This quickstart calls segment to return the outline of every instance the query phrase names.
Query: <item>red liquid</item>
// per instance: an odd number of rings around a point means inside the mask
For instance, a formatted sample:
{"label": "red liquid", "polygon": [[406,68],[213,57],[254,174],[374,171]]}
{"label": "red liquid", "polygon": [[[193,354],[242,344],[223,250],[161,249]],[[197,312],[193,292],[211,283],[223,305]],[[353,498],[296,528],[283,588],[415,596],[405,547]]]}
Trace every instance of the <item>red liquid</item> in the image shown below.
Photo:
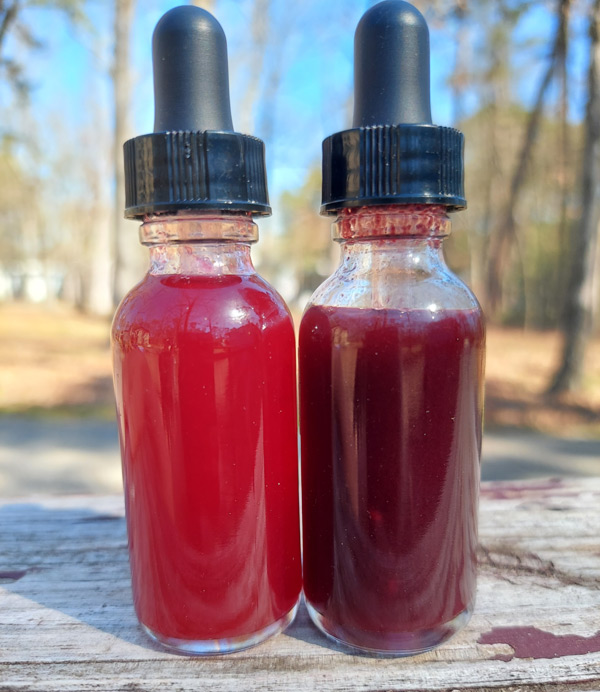
{"label": "red liquid", "polygon": [[257,276],[149,276],[125,298],[114,320],[115,384],[119,417],[134,601],[139,620],[160,636],[190,640],[210,640],[251,635],[272,624],[295,607],[301,587],[299,532],[294,333],[291,318],[279,296]]}
{"label": "red liquid", "polygon": [[419,646],[420,633],[442,627],[473,603],[476,581],[477,507],[481,434],[484,329],[478,310],[440,312],[310,307],[303,318],[300,331],[300,364],[304,561],[304,587],[307,600],[322,618],[326,630],[351,644],[380,650]]}

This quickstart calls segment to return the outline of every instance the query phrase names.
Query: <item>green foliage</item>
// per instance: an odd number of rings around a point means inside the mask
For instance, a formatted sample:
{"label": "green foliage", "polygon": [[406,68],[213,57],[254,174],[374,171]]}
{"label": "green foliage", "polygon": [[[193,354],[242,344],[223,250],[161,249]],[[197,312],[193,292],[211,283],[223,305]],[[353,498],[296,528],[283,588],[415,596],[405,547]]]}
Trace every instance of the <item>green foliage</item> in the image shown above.
{"label": "green foliage", "polygon": [[[562,146],[563,130],[558,118],[551,115],[543,119],[517,209],[513,209],[517,227],[517,236],[508,269],[503,276],[503,302],[500,319],[507,324],[540,328],[557,327],[562,307],[562,296],[565,290],[570,228],[581,210],[577,176],[581,158],[581,125],[568,125],[566,132],[569,145],[565,153]],[[484,274],[489,254],[489,238],[499,222],[508,198],[511,175],[519,152],[522,135],[529,113],[516,105],[502,106],[494,105],[485,107],[460,125],[466,135],[466,189],[469,208],[462,223],[469,238],[469,243],[452,241],[450,260],[463,271],[469,266],[471,279]],[[480,296],[484,296],[484,288],[473,279],[474,288]]]}
{"label": "green foliage", "polygon": [[0,245],[2,249],[2,264],[7,265],[25,259],[25,249],[23,241],[29,231],[32,212],[31,201],[35,192],[35,182],[29,178],[14,154],[12,139],[4,138],[0,143]]}
{"label": "green foliage", "polygon": [[285,232],[280,244],[280,251],[289,264],[289,269],[295,276],[298,286],[298,293],[312,292],[332,270],[332,247],[330,227],[331,219],[321,217],[318,212],[321,201],[321,175],[320,166],[315,165],[310,171],[303,186],[297,191],[284,193],[279,201],[284,221]]}

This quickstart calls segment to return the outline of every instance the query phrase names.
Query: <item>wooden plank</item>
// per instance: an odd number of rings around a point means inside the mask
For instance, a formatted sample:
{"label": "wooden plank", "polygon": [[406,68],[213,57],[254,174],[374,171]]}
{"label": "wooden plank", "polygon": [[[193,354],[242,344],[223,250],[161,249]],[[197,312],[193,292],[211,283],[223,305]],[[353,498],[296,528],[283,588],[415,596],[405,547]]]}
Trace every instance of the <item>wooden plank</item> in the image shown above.
{"label": "wooden plank", "polygon": [[53,692],[211,690],[280,690],[304,692],[308,690],[501,690],[572,692],[600,689],[600,478],[582,480],[483,484],[480,516],[480,571],[477,609],[469,626],[441,649],[409,659],[378,659],[346,653],[320,635],[310,624],[304,608],[288,632],[253,649],[224,657],[192,659],[165,653],[150,642],[138,628],[131,603],[122,497],[36,497],[0,502],[0,691]]}

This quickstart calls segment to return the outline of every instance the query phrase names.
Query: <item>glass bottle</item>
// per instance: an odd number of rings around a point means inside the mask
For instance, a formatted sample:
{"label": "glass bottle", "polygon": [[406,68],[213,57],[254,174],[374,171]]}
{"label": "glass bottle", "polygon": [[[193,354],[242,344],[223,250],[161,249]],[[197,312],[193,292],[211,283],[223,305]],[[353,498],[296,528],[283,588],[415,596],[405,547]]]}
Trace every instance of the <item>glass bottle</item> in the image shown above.
{"label": "glass bottle", "polygon": [[481,437],[484,331],[481,311],[472,293],[445,265],[441,245],[451,226],[443,206],[400,205],[344,209],[334,225],[334,236],[341,246],[341,266],[313,295],[301,322],[299,344],[304,542],[304,592],[311,617],[322,630],[345,643],[376,652],[404,654],[417,653],[441,643],[468,621],[474,604],[476,579],[477,511]]}
{"label": "glass bottle", "polygon": [[463,137],[456,129],[432,125],[429,98],[429,35],[424,17],[410,4],[401,0],[386,0],[370,8],[359,22],[355,36],[355,91],[353,128],[330,136],[323,143],[323,213],[335,215],[334,238],[341,244],[341,262],[338,270],[317,289],[302,318],[299,341],[300,403],[302,462],[304,591],[311,618],[322,631],[347,645],[370,652],[395,655],[416,654],[440,644],[467,622],[475,604],[477,511],[481,438],[484,336],[483,316],[474,295],[444,264],[441,241],[451,232],[448,212],[464,208]]}
{"label": "glass bottle", "polygon": [[120,306],[113,324],[114,373],[122,456],[134,600],[137,615],[146,631],[163,644],[188,653],[227,651],[254,644],[284,628],[293,618],[300,591],[295,389],[295,339],[291,316],[279,295],[253,270],[249,245],[257,240],[256,226],[248,216],[182,214],[148,219],[141,227],[142,242],[150,248],[151,266],[146,278],[127,295]]}
{"label": "glass bottle", "polygon": [[224,653],[253,645],[283,629],[294,617],[301,589],[297,441],[295,339],[291,316],[279,294],[253,270],[249,247],[258,239],[253,216],[269,214],[263,143],[254,137],[234,132],[229,108],[226,39],[217,19],[201,8],[188,5],[175,8],[164,15],[154,31],[155,132],[125,142],[126,217],[141,220],[140,240],[150,248],[151,267],[145,278],[122,300],[113,322],[114,379],[121,447],[134,604],[143,629],[166,648],[186,654]]}

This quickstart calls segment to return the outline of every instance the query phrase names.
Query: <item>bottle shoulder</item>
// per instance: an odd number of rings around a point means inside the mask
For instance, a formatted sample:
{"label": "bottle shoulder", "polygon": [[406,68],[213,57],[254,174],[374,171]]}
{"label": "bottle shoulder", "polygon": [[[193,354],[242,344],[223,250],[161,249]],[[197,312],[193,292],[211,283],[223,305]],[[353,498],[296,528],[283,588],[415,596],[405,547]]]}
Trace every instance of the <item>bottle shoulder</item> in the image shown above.
{"label": "bottle shoulder", "polygon": [[366,271],[342,265],[317,288],[309,301],[309,305],[356,308],[423,309],[443,309],[466,310],[482,310],[474,294],[464,282],[443,264],[433,272],[414,268],[409,271],[402,267],[389,266],[379,271]]}
{"label": "bottle shoulder", "polygon": [[188,331],[215,331],[253,325],[263,330],[276,325],[288,325],[293,330],[291,315],[285,303],[275,289],[257,274],[208,276],[164,275],[148,275],[127,294],[117,309],[112,326],[113,339],[118,333],[134,329]]}

